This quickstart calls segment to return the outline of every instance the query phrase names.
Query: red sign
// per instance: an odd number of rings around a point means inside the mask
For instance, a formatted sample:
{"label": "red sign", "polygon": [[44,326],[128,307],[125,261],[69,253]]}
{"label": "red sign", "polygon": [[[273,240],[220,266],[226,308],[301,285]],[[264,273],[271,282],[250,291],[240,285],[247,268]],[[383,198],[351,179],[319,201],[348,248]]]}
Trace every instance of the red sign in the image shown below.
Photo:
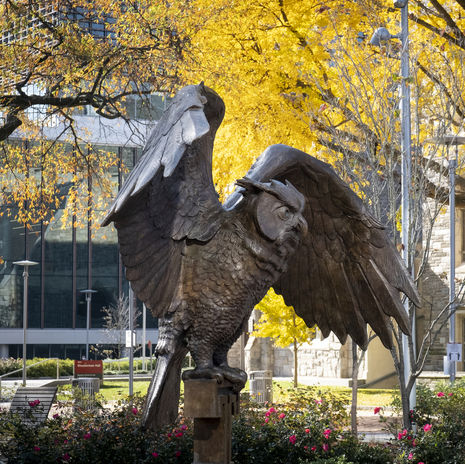
{"label": "red sign", "polygon": [[103,379],[103,360],[74,360],[74,377],[98,377]]}

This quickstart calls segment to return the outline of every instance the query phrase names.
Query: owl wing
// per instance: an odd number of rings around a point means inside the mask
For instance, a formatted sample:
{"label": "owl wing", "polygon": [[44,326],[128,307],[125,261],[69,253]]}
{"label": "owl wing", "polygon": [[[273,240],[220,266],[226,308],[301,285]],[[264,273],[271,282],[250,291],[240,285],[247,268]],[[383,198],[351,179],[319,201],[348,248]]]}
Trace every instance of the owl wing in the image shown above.
{"label": "owl wing", "polygon": [[[410,333],[409,320],[398,291],[404,292],[416,305],[419,300],[418,293],[398,253],[382,226],[369,214],[359,197],[341,180],[330,166],[303,152],[283,145],[275,145],[268,148],[258,159],[245,176],[259,182],[266,182],[272,179],[283,181],[288,180],[305,196],[306,202],[304,213],[308,226],[308,232],[297,251],[288,263],[288,269],[273,286],[276,292],[282,295],[287,305],[293,306],[297,314],[310,326],[317,325],[326,337],[332,330],[343,343],[349,334],[359,346],[365,348],[367,344],[366,324],[368,323],[388,348],[392,346],[388,317],[393,317],[404,333]],[[242,198],[240,186],[225,202],[225,208],[230,209]]]}
{"label": "owl wing", "polygon": [[224,114],[224,103],[215,92],[201,84],[184,87],[178,92],[150,135],[145,146],[142,156],[122,187],[102,224],[107,225],[113,221],[117,230],[121,254],[127,277],[135,293],[157,317],[164,314],[172,301],[180,273],[183,249],[187,239],[207,241],[215,234],[222,222],[224,213],[212,180],[211,164],[214,136]]}

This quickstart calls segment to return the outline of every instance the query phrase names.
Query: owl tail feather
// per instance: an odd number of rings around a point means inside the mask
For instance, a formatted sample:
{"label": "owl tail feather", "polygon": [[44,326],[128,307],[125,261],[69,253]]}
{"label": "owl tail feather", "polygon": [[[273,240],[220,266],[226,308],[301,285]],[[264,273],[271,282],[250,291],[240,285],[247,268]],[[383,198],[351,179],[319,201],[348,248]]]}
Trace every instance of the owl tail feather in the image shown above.
{"label": "owl tail feather", "polygon": [[148,389],[142,417],[142,423],[145,428],[157,430],[164,426],[175,422],[177,418],[180,393],[180,384],[182,363],[188,351],[183,343],[179,340],[174,342],[170,350],[159,353],[154,374]]}

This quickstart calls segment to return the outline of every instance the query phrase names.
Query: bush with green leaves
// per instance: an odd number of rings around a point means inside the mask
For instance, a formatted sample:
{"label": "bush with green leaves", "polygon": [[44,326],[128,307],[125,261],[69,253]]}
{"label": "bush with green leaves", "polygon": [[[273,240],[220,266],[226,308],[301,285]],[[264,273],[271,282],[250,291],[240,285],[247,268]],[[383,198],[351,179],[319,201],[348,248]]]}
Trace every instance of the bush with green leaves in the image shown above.
{"label": "bush with green leaves", "polygon": [[[135,397],[109,408],[97,403],[97,408],[92,410],[73,409],[74,402],[66,401],[61,404],[61,412],[39,426],[25,425],[18,416],[0,413],[0,453],[12,462],[20,464],[51,462],[84,464],[90,462],[98,464],[141,463],[191,463],[193,446],[192,423],[185,419],[157,433],[144,430],[140,424],[141,398]],[[394,462],[391,450],[383,446],[361,443],[351,435],[341,431],[341,427],[348,424],[343,405],[330,395],[307,391],[296,395],[295,401],[287,405],[263,408],[251,403],[243,403],[241,413],[233,420],[232,450],[234,463],[327,464],[386,464]]]}
{"label": "bush with green leaves", "polygon": [[0,375],[3,375],[8,373],[22,368],[22,359],[6,358],[7,359],[0,358]]}
{"label": "bush with green leaves", "polygon": [[233,423],[233,461],[237,463],[265,464],[274,463],[286,464],[305,463],[390,464],[394,459],[390,449],[383,446],[371,445],[361,442],[349,433],[342,431],[342,427],[347,426],[348,418],[343,402],[331,394],[323,394],[317,390],[308,389],[296,393],[295,399],[291,403],[265,409],[256,407],[253,403],[246,403],[241,406],[243,410],[238,418]]}
{"label": "bush with green leaves", "polygon": [[[103,364],[104,370],[104,375],[114,375],[129,374],[129,359],[122,359],[120,360],[104,360]],[[136,358],[133,362],[133,367],[134,371],[139,372],[147,372],[148,369],[150,369],[150,360],[148,357],[146,360],[146,370],[143,369],[143,362],[141,358]],[[156,361],[157,360],[153,359],[151,368],[154,369],[155,367]]]}
{"label": "bush with green leaves", "polygon": [[439,464],[463,464],[465,460],[465,383],[462,379],[453,384],[442,382],[437,383],[430,387],[419,384],[417,388],[417,405],[413,415],[417,428],[416,434],[403,429],[397,433],[398,463],[416,463],[421,462]]}
{"label": "bush with green leaves", "polygon": [[20,464],[57,462],[61,463],[94,464],[112,463],[117,464],[169,463],[186,464],[192,462],[192,435],[186,422],[180,423],[157,434],[143,429],[140,424],[140,411],[142,400],[136,396],[131,402],[121,402],[112,409],[102,407],[89,410],[75,410],[70,414],[70,403],[63,404],[64,410],[42,424],[26,424],[18,415],[0,414],[0,454],[6,457],[9,462]]}
{"label": "bush with green leaves", "polygon": [[[56,378],[57,374],[57,359],[37,358],[26,360],[27,367],[27,378],[34,378],[47,377]],[[17,359],[9,358],[7,359],[0,359],[0,375],[6,374],[22,368],[22,359]],[[73,376],[74,361],[69,359],[62,360],[58,360],[59,366],[59,376]],[[13,374],[13,376],[20,377],[22,373]]]}

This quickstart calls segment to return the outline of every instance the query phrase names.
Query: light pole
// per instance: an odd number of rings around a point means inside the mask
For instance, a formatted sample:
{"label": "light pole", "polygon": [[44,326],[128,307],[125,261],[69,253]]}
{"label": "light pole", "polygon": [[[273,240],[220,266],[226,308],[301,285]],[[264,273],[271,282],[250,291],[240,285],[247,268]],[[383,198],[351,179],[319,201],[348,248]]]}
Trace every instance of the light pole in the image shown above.
{"label": "light pole", "polygon": [[134,376],[133,359],[133,351],[134,343],[133,339],[134,325],[133,314],[134,316],[134,293],[132,288],[129,283],[129,325],[130,339],[129,362],[129,396],[131,397],[133,394],[133,380]]}
{"label": "light pole", "polygon": [[[402,164],[401,188],[402,204],[402,242],[403,250],[402,255],[408,269],[411,269],[409,244],[410,235],[409,231],[410,227],[410,196],[411,174],[411,126],[410,103],[410,89],[407,84],[407,80],[410,76],[409,65],[409,42],[408,19],[408,0],[398,0],[394,2],[394,6],[401,9],[401,33],[397,35],[391,35],[389,31],[385,28],[378,28],[374,33],[370,41],[372,45],[379,46],[385,41],[395,38],[400,38],[402,46],[401,55],[401,88],[400,99],[401,121],[401,142]],[[402,333],[402,349],[404,361],[404,378],[406,387],[410,378],[411,364],[408,336]],[[414,384],[410,394],[409,403],[410,409],[414,409],[416,404],[416,384]],[[412,333],[413,353],[415,356],[415,316],[413,313],[412,324]],[[405,308],[408,315],[409,313],[409,302],[407,298],[405,301]]]}
{"label": "light pole", "polygon": [[86,302],[86,312],[87,310],[86,317],[86,360],[90,359],[89,358],[89,336],[90,318],[91,306],[92,294],[97,292],[96,290],[88,289],[84,289],[86,290],[81,290],[80,293],[84,293],[85,294]]}
{"label": "light pole", "polygon": [[26,385],[26,358],[27,340],[28,300],[28,283],[29,271],[28,273],[29,266],[37,265],[39,263],[34,261],[26,260],[19,261],[13,262],[14,265],[23,266],[23,361],[22,380],[22,384],[24,388]]}
{"label": "light pole", "polygon": [[142,314],[143,318],[142,323],[143,321],[142,332],[142,358],[143,370],[146,370],[146,306],[147,305],[143,304],[143,312]]}

